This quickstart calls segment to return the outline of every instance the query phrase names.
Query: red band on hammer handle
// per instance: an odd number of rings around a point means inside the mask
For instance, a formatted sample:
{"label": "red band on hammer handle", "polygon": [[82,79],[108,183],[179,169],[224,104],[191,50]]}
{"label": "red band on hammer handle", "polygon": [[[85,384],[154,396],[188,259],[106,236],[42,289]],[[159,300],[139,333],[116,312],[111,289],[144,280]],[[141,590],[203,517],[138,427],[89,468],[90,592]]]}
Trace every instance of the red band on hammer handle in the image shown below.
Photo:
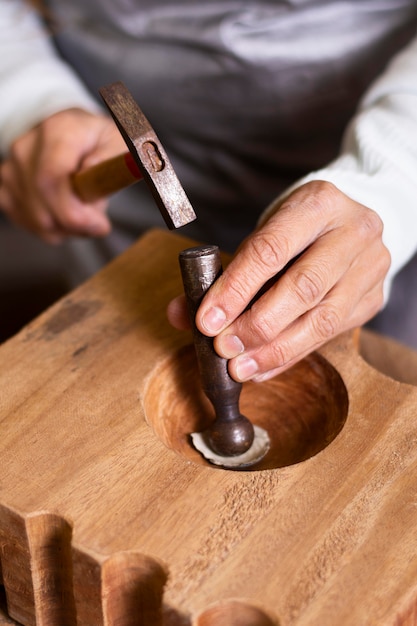
{"label": "red band on hammer handle", "polygon": [[131,153],[127,152],[124,156],[125,162],[128,169],[132,175],[133,176],[134,176],[136,180],[138,180],[142,179],[142,174],[140,170]]}

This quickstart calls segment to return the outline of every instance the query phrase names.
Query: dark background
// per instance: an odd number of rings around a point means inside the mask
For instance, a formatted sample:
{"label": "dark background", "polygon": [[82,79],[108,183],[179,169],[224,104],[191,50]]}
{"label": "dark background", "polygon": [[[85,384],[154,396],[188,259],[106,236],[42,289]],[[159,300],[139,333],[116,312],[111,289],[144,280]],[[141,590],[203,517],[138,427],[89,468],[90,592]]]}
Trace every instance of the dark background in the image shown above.
{"label": "dark background", "polygon": [[35,237],[10,225],[4,218],[0,218],[0,344],[16,333],[26,324],[70,290],[71,286],[67,276],[66,259],[61,248],[44,244]]}

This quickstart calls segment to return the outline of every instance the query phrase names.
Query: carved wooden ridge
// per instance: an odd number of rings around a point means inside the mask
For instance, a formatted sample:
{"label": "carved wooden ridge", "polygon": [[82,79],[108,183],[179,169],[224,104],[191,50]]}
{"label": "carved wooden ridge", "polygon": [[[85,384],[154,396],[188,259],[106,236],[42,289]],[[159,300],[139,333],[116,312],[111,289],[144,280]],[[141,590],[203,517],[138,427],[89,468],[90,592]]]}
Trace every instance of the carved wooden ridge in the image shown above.
{"label": "carved wooden ridge", "polygon": [[[91,280],[59,302],[0,348],[0,580],[5,592],[2,623],[29,626],[354,626],[360,625],[407,626],[417,623],[417,506],[417,388],[386,376],[360,358],[353,335],[342,336],[274,384],[244,385],[245,413],[267,424],[275,443],[265,465],[253,471],[232,472],[210,467],[188,443],[189,429],[205,422],[207,409],[197,391],[190,334],[173,331],[165,317],[165,305],[182,290],[176,255],[192,242],[177,235],[153,231]],[[413,368],[417,362],[411,353],[399,348],[394,354]]]}

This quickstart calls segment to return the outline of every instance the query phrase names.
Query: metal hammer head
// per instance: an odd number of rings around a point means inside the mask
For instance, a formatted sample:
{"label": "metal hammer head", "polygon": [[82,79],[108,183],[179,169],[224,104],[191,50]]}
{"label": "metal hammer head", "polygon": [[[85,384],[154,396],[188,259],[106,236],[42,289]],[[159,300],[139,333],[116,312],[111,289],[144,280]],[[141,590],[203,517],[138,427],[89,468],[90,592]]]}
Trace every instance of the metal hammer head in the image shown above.
{"label": "metal hammer head", "polygon": [[179,181],[162,145],[150,124],[126,87],[122,82],[116,82],[100,89],[100,93],[146,182],[167,225],[171,229],[178,228],[187,224],[196,219],[195,213]]}

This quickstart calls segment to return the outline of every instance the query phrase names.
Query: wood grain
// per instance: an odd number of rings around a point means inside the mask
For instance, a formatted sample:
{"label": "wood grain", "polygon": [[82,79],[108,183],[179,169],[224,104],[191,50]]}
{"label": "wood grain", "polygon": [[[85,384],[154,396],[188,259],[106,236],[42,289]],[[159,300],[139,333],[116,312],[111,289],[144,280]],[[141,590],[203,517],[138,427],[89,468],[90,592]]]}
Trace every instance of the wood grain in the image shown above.
{"label": "wood grain", "polygon": [[[343,335],[323,349],[319,361],[324,358],[347,392],[348,410],[342,430],[305,460],[281,467],[247,472],[233,472],[210,467],[180,450],[149,389],[159,389],[155,378],[161,371],[179,393],[169,395],[178,428],[182,423],[175,410],[178,403],[187,422],[193,409],[186,401],[191,373],[172,366],[172,358],[190,345],[191,334],[174,331],[165,319],[166,304],[182,290],[176,254],[192,242],[173,234],[153,231],[103,271],[54,306],[0,347],[0,562],[10,618],[29,626],[224,626],[336,626],[409,626],[415,622],[417,590],[416,526],[417,522],[417,389],[378,371],[359,356],[352,335]],[[303,420],[303,388],[288,375],[287,394],[283,389],[278,404],[286,421],[292,419],[286,403],[297,398],[297,425]],[[323,400],[333,397],[327,375],[315,394],[307,396],[310,408],[316,402],[316,416]],[[317,361],[302,365],[305,388]],[[259,384],[255,396],[269,398],[265,385]],[[315,421],[316,440],[320,440],[320,420]],[[409,353],[400,347],[396,359]]]}
{"label": "wood grain", "polygon": [[417,351],[409,349],[405,346],[394,340],[388,337],[383,336],[367,329],[362,329],[358,347],[359,352],[366,362],[384,374],[400,382],[408,384],[417,385]]}

